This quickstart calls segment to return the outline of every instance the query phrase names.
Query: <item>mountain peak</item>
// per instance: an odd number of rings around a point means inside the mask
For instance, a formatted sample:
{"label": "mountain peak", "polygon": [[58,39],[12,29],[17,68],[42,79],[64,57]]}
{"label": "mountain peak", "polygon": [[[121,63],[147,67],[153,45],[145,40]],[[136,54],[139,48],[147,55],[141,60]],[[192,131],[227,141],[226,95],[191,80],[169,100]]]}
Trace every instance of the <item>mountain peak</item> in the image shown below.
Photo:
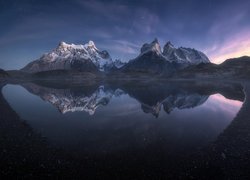
{"label": "mountain peak", "polygon": [[168,41],[165,45],[164,47],[170,47],[174,48],[174,45],[170,42],[172,41]]}
{"label": "mountain peak", "polygon": [[59,47],[65,47],[69,45],[63,41],[61,41],[58,46]]}
{"label": "mountain peak", "polygon": [[97,50],[97,49],[94,42],[91,40],[85,45],[88,47],[93,48]]}
{"label": "mountain peak", "polygon": [[76,49],[80,49],[89,48],[94,50],[98,50],[96,46],[95,47],[95,43],[91,40],[89,42],[83,45],[81,44],[69,44],[63,41],[60,42],[58,46],[58,49],[63,49],[67,48]]}
{"label": "mountain peak", "polygon": [[58,46],[57,49],[57,50],[61,51],[62,49],[64,51],[68,49],[68,50],[71,49],[83,49],[83,45],[79,44],[80,45],[70,44],[69,44],[63,41],[61,41]]}
{"label": "mountain peak", "polygon": [[163,54],[166,55],[171,54],[175,49],[174,45],[169,41],[165,44],[165,45],[163,49]]}
{"label": "mountain peak", "polygon": [[158,55],[161,54],[161,48],[157,38],[155,38],[154,41],[153,41],[150,43],[146,43],[142,46],[141,50],[141,54],[144,54],[150,52],[156,52]]}
{"label": "mountain peak", "polygon": [[159,45],[159,42],[157,38],[156,38],[151,42],[154,43],[158,43]]}

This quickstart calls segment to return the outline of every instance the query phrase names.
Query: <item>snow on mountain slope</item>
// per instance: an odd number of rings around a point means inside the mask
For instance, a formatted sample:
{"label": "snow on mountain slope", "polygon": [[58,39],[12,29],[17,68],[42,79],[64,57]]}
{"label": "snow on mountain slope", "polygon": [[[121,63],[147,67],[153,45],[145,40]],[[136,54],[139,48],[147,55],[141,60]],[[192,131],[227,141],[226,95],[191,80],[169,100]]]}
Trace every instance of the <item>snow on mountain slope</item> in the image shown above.
{"label": "snow on mountain slope", "polygon": [[210,63],[210,62],[207,56],[203,53],[199,51],[194,49],[181,47],[179,48],[175,48],[174,45],[171,44],[171,42],[167,42],[164,47],[163,50],[163,55],[166,59],[167,60],[171,62],[183,63],[194,64],[206,63]]}
{"label": "snow on mountain slope", "polygon": [[146,54],[146,53],[154,51],[152,52],[154,52],[158,55],[161,55],[162,54],[160,45],[158,41],[158,39],[156,39],[151,43],[147,43],[143,44],[143,46],[141,48],[141,53],[140,55]]}
{"label": "snow on mountain slope", "polygon": [[156,39],[150,43],[144,44],[141,48],[141,52],[136,58],[129,61],[125,66],[120,69],[125,72],[140,72],[156,74],[163,74],[166,76],[170,76],[177,71],[191,65],[197,65],[201,63],[210,63],[210,62],[206,55],[203,53],[194,49],[181,47],[176,49],[171,43],[172,42],[167,42],[163,49],[163,52],[157,39]]}
{"label": "snow on mountain slope", "polygon": [[37,72],[50,70],[67,69],[72,69],[76,68],[81,70],[81,66],[92,67],[88,69],[95,69],[95,68],[101,71],[103,71],[108,68],[112,67],[113,65],[112,59],[107,51],[101,51],[97,49],[93,41],[90,41],[86,44],[82,45],[68,44],[64,42],[61,42],[56,49],[48,53],[43,55],[42,57],[37,60],[30,63],[21,70],[32,73]]}
{"label": "snow on mountain slope", "polygon": [[115,59],[117,60],[113,61],[114,66],[119,69],[119,68],[123,67],[126,63],[121,61],[120,59]]}
{"label": "snow on mountain slope", "polygon": [[167,42],[162,51],[161,46],[156,38],[152,43],[146,43],[142,46],[140,55],[136,58],[132,60],[128,63],[124,63],[119,60],[113,61],[108,52],[104,50],[105,51],[100,51],[95,45],[93,41],[90,41],[86,44],[82,45],[68,44],[64,42],[60,43],[57,48],[46,54],[45,54],[39,59],[32,62],[27,65],[21,70],[29,73],[33,73],[45,71],[56,70],[71,70],[71,69],[80,71],[91,72],[105,71],[106,72],[114,70],[131,71],[138,71],[145,70],[143,71],[164,72],[173,72],[177,69],[186,67],[190,65],[196,65],[202,63],[208,63],[210,62],[206,55],[203,53],[194,49],[181,47],[176,49],[171,43],[172,42]]}
{"label": "snow on mountain slope", "polygon": [[154,57],[157,56],[158,56],[158,58],[162,59],[162,58],[169,62],[174,62],[178,64],[189,64],[194,65],[202,63],[210,63],[210,62],[207,56],[203,53],[199,51],[194,49],[181,47],[176,49],[172,43],[168,41],[165,45],[162,52],[160,45],[157,39],[156,39],[150,43],[147,43],[142,46],[140,55],[136,58],[138,58],[146,54],[154,53]]}

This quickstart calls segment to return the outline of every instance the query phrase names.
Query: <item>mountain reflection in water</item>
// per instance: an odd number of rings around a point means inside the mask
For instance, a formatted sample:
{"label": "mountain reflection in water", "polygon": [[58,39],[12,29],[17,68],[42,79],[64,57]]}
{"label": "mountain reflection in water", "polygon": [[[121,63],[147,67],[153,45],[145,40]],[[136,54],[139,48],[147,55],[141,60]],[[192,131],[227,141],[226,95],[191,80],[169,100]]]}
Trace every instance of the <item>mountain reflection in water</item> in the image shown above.
{"label": "mountain reflection in water", "polygon": [[185,83],[170,83],[142,84],[110,84],[86,86],[72,86],[67,87],[63,85],[56,87],[47,86],[30,83],[21,84],[22,88],[19,86],[7,86],[3,89],[3,93],[15,111],[35,129],[57,145],[69,147],[81,151],[83,149],[88,152],[105,152],[121,150],[135,146],[143,148],[145,138],[149,144],[153,144],[159,141],[167,142],[173,144],[171,148],[175,151],[183,149],[192,149],[202,146],[217,137],[231,122],[241,106],[241,102],[244,98],[241,86],[228,84],[220,85]]}
{"label": "mountain reflection in water", "polygon": [[162,107],[166,113],[169,113],[175,109],[184,109],[193,108],[201,105],[206,102],[209,96],[213,94],[219,93],[232,99],[232,97],[237,100],[243,101],[244,97],[239,86],[232,87],[228,88],[227,86],[216,89],[207,89],[206,85],[193,86],[189,84],[180,85],[175,83],[150,85],[146,84],[142,85],[108,86],[102,85],[65,88],[56,88],[46,87],[31,83],[22,84],[22,86],[31,93],[38,96],[45,101],[50,103],[62,113],[81,111],[87,112],[91,115],[93,115],[98,107],[108,105],[112,98],[121,96],[126,94],[135,99],[141,104],[141,109],[146,113],[150,113],[157,117],[158,117]]}
{"label": "mountain reflection in water", "polygon": [[31,93],[36,95],[40,97],[45,101],[50,103],[58,109],[62,113],[72,112],[79,111],[84,111],[89,113],[89,115],[93,115],[99,106],[106,106],[110,101],[113,97],[118,97],[122,95],[127,94],[140,102],[142,110],[146,113],[150,113],[157,117],[159,115],[162,105],[165,112],[169,113],[176,108],[181,109],[192,108],[198,106],[202,104],[208,99],[209,95],[203,95],[195,92],[191,92],[179,89],[174,90],[174,87],[161,89],[163,90],[160,94],[154,91],[154,88],[146,90],[136,89],[129,89],[123,90],[119,88],[115,89],[109,88],[105,88],[105,86],[100,86],[95,89],[89,91],[84,88],[66,89],[55,89],[39,86],[35,84],[25,84],[22,86]]}

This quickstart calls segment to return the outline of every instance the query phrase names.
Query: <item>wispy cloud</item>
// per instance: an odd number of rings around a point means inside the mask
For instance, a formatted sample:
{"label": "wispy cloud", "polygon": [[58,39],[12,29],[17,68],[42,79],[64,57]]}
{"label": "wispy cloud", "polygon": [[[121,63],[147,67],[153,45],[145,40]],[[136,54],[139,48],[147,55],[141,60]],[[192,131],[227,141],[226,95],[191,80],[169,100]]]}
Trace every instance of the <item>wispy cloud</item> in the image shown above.
{"label": "wispy cloud", "polygon": [[113,42],[124,46],[128,46],[134,48],[140,48],[140,45],[132,42],[131,41],[123,40],[112,40]]}
{"label": "wispy cloud", "polygon": [[109,40],[102,44],[100,44],[100,47],[103,49],[105,49],[111,52],[115,52],[116,54],[120,54],[121,56],[125,54],[132,54],[134,55],[140,53],[138,52],[139,46],[136,44],[134,44],[130,42],[128,42],[124,40]]}
{"label": "wispy cloud", "polygon": [[213,62],[218,64],[224,61],[229,58],[239,57],[245,55],[250,55],[250,27],[248,23],[246,23],[246,19],[248,19],[249,11],[241,4],[236,6],[241,6],[241,11],[238,10],[238,8],[228,7],[224,13],[219,14],[217,19],[215,19],[208,30],[207,34],[207,38],[206,47],[204,51],[210,58]]}
{"label": "wispy cloud", "polygon": [[235,34],[223,42],[221,43],[215,43],[213,46],[206,50],[206,52],[209,56],[210,58],[213,62],[218,64],[226,60],[226,59],[243,56],[247,55],[250,56],[250,32],[249,30],[245,30]]}
{"label": "wispy cloud", "polygon": [[216,20],[211,26],[209,30],[209,35],[214,36],[219,36],[223,37],[224,36],[220,36],[224,33],[234,33],[240,25],[241,21],[244,20],[247,15],[247,12],[245,11],[240,11],[242,12],[232,13],[235,15],[229,18],[228,16],[223,16]]}

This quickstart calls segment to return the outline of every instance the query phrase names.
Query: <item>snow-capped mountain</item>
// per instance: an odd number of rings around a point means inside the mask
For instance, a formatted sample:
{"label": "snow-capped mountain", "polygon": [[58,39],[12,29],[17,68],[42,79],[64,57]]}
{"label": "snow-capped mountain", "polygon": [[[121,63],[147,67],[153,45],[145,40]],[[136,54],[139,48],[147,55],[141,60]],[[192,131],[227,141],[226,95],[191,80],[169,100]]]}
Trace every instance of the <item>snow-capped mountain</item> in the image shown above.
{"label": "snow-capped mountain", "polygon": [[162,73],[166,75],[171,74],[177,70],[191,65],[197,65],[201,63],[208,63],[210,62],[206,55],[203,53],[194,49],[181,47],[176,49],[171,43],[172,42],[167,42],[162,51],[161,46],[156,38],[153,42],[144,44],[141,49],[140,55],[136,58],[132,60],[127,63],[125,63],[118,59],[112,62],[112,59],[107,51],[100,51],[95,45],[93,41],[90,41],[86,44],[82,45],[68,44],[64,42],[60,43],[57,48],[46,54],[45,54],[39,59],[32,62],[25,66],[22,70],[29,73],[34,73],[43,71],[58,70],[75,70],[89,72],[94,72],[103,71],[107,72],[112,71],[129,71],[134,72],[138,71],[143,72],[158,73]]}
{"label": "snow-capped mountain", "polygon": [[171,62],[183,63],[195,65],[202,63],[210,63],[210,62],[207,56],[203,53],[199,51],[194,49],[181,47],[179,48],[175,48],[170,41],[166,43],[163,49],[163,53],[162,54],[166,59],[167,60]]}
{"label": "snow-capped mountain", "polygon": [[191,65],[197,65],[201,63],[210,63],[210,62],[206,55],[203,53],[194,49],[181,47],[179,48],[175,48],[170,42],[166,43],[166,44],[163,49],[163,53],[161,47],[157,39],[156,38],[153,42],[144,44],[141,49],[141,52],[138,57],[130,61],[124,66],[123,71],[128,72],[126,71],[134,72],[139,71],[139,72],[162,73],[167,74],[171,74],[177,70],[180,69],[184,68]]}
{"label": "snow-capped mountain", "polygon": [[144,44],[141,49],[141,53],[139,56],[139,57],[145,54],[154,52],[154,53],[160,57],[165,59],[166,61],[173,62],[180,64],[195,64],[206,63],[210,63],[210,62],[207,56],[203,53],[199,51],[194,49],[181,47],[179,48],[175,48],[173,44],[169,41],[167,42],[163,48],[163,52],[162,53],[161,47],[157,39],[156,38],[153,42]]}
{"label": "snow-capped mountain", "polygon": [[95,45],[93,41],[90,41],[86,44],[82,45],[68,44],[64,42],[60,43],[57,48],[46,54],[45,54],[40,58],[30,63],[21,70],[31,73],[52,70],[67,69],[74,69],[86,71],[103,71],[107,69],[112,67],[113,65],[112,59],[107,51],[100,51]]}
{"label": "snow-capped mountain", "polygon": [[140,55],[134,59],[129,61],[128,63],[121,68],[122,71],[126,73],[128,72],[132,73],[137,72],[144,73],[149,74],[147,73],[154,74],[160,74],[164,73],[165,75],[169,75],[174,73],[176,70],[176,65],[166,60],[162,53],[160,45],[157,39],[156,39],[151,43],[149,44],[147,43],[142,46]]}

